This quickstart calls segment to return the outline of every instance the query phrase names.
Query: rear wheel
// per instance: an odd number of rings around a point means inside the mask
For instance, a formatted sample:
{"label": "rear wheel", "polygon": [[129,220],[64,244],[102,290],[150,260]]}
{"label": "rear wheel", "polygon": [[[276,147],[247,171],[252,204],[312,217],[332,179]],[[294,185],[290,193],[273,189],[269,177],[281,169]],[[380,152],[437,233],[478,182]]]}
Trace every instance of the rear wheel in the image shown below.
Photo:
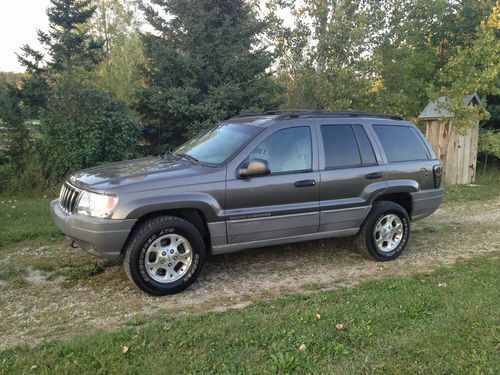
{"label": "rear wheel", "polygon": [[133,233],[125,251],[124,264],[125,271],[130,280],[140,289],[148,294],[158,296],[177,293],[189,287],[195,280],[199,274],[205,260],[206,254],[205,244],[200,233],[194,225],[183,219],[172,216],[159,216],[148,220],[141,224]]}
{"label": "rear wheel", "polygon": [[358,234],[355,239],[355,244],[362,254],[373,259],[380,261],[386,261],[391,260],[399,256],[405,248],[410,237],[410,219],[408,214],[402,206],[394,202],[388,201],[379,201],[374,204],[369,214],[362,225]]}

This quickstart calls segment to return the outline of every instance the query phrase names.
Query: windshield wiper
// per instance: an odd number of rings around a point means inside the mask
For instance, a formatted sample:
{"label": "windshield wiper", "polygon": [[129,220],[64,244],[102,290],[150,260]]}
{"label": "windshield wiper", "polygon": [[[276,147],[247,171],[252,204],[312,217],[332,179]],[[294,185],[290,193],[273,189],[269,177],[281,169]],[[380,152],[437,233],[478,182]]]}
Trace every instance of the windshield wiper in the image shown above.
{"label": "windshield wiper", "polygon": [[176,154],[173,155],[175,155],[186,158],[187,159],[193,162],[198,163],[199,161],[198,159],[186,153],[180,153]]}

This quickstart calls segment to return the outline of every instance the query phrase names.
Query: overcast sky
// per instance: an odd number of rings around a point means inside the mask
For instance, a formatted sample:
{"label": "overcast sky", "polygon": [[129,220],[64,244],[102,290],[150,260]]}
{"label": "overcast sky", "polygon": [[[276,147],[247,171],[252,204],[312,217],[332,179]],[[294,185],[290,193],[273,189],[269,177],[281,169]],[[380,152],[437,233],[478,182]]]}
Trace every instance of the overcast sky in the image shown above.
{"label": "overcast sky", "polygon": [[0,0],[0,71],[14,71],[19,72],[24,70],[19,64],[15,52],[19,51],[19,47],[26,43],[35,47],[39,45],[36,39],[36,29],[48,30],[48,21],[45,11],[49,4],[49,0]]}

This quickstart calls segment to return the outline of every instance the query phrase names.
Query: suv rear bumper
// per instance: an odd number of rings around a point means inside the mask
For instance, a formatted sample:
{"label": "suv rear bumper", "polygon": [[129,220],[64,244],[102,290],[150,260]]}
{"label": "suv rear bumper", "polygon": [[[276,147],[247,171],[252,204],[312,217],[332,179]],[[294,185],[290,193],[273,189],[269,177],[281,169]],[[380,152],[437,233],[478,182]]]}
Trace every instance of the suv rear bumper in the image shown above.
{"label": "suv rear bumper", "polygon": [[75,214],[69,215],[62,211],[59,205],[58,199],[51,201],[51,211],[53,219],[57,227],[69,237],[76,242],[76,244],[84,250],[94,255],[110,259],[114,259],[120,256],[123,247],[133,226],[137,220],[133,219],[118,220],[110,219],[104,219]]}
{"label": "suv rear bumper", "polygon": [[412,216],[411,214],[412,221],[418,220],[430,215],[437,210],[442,202],[444,193],[443,187],[436,189],[432,189],[424,190],[417,192],[411,193],[412,197]]}

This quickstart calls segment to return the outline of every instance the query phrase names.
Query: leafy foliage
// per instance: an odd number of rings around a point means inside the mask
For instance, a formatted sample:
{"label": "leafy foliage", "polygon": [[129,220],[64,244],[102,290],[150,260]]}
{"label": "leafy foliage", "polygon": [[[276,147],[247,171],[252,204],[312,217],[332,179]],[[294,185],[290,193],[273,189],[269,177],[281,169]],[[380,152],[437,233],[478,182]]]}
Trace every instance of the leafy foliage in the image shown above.
{"label": "leafy foliage", "polygon": [[141,129],[123,102],[112,99],[109,95],[83,79],[77,80],[64,76],[52,90],[47,109],[42,112],[41,121],[41,130],[44,135],[41,144],[41,153],[46,163],[48,175],[59,177],[72,171],[97,164],[102,162],[123,160],[132,157],[134,148],[140,135]]}
{"label": "leafy foliage", "polygon": [[141,88],[141,69],[145,62],[139,34],[139,28],[142,23],[139,18],[137,0],[95,0],[96,10],[91,21],[91,32],[104,42],[104,57],[97,70],[97,85],[106,91],[110,92],[115,97],[131,106],[135,105],[137,101],[137,95]]}
{"label": "leafy foliage", "polygon": [[454,124],[458,129],[462,130],[477,122],[476,118],[483,115],[485,106],[481,105],[479,113],[475,107],[465,105],[462,100],[465,95],[477,91],[500,96],[500,3],[497,3],[486,21],[482,22],[469,48],[463,48],[457,47],[456,55],[448,60],[447,64],[440,71],[438,76],[442,85],[441,91],[449,100],[444,102],[445,108],[455,114]]}
{"label": "leafy foliage", "polygon": [[[138,138],[142,154],[162,153],[201,129],[243,111],[254,112],[283,106],[295,108],[360,109],[401,114],[414,119],[428,102],[444,94],[450,99],[442,104],[456,115],[455,125],[461,131],[478,118],[492,116],[484,127],[499,128],[500,68],[500,6],[496,0],[290,0],[269,0],[265,2],[233,0],[52,0],[47,13],[50,23],[48,32],[37,32],[43,51],[38,51],[27,45],[21,48],[19,58],[28,71],[22,76],[2,74],[0,93],[1,134],[8,139],[0,144],[3,161],[12,160],[12,170],[26,170],[19,179],[36,187],[48,177],[58,178],[69,171],[93,164],[134,155]],[[462,97],[477,91],[482,101],[481,107],[463,106]],[[491,147],[492,135],[480,137],[480,149]],[[85,133],[96,137],[79,143],[70,140]],[[64,157],[58,154],[59,144],[66,146]],[[138,135],[140,121],[145,125],[142,137]],[[114,133],[109,145],[104,134]],[[143,21],[150,32],[141,32]]]}
{"label": "leafy foliage", "polygon": [[492,155],[500,159],[500,131],[496,130],[485,130],[480,132],[479,137],[479,152],[489,155]]}
{"label": "leafy foliage", "polygon": [[[9,158],[17,168],[23,168],[26,155],[29,145],[28,128],[25,122],[26,116],[21,105],[21,95],[17,87],[13,84],[8,82],[4,76],[0,76],[0,128],[4,127],[6,148],[6,153]],[[2,139],[0,139],[0,149],[2,145]]]}
{"label": "leafy foliage", "polygon": [[[453,102],[466,95],[477,91],[483,96],[496,93],[499,86],[493,79],[498,79],[498,33],[492,31],[497,16],[491,15],[496,0],[401,0],[396,2],[389,0],[306,0],[299,2],[276,0],[271,2],[270,9],[287,8],[293,17],[295,23],[287,28],[279,22],[274,23],[274,44],[280,57],[280,78],[287,86],[288,104],[292,106],[302,103],[315,107],[337,109],[361,108],[381,112],[399,113],[407,117],[416,117],[428,101],[442,94],[449,95]],[[462,112],[457,112],[458,117],[463,118]]]}
{"label": "leafy foliage", "polygon": [[[17,105],[24,107],[27,116],[40,117],[39,141],[33,151],[31,164],[37,173],[41,173],[43,177],[56,180],[73,170],[90,166],[102,162],[119,160],[129,157],[133,154],[141,129],[134,116],[124,103],[96,85],[97,78],[96,71],[104,55],[100,38],[92,35],[88,24],[96,9],[90,0],[51,0],[51,6],[47,12],[50,24],[49,33],[38,32],[39,40],[46,50],[48,55],[36,51],[27,45],[22,48],[23,53],[19,57],[21,63],[25,65],[29,73],[23,80]],[[40,169],[40,159],[45,161]],[[29,135],[24,133],[25,139],[29,139]],[[22,119],[17,127],[21,129]]]}

